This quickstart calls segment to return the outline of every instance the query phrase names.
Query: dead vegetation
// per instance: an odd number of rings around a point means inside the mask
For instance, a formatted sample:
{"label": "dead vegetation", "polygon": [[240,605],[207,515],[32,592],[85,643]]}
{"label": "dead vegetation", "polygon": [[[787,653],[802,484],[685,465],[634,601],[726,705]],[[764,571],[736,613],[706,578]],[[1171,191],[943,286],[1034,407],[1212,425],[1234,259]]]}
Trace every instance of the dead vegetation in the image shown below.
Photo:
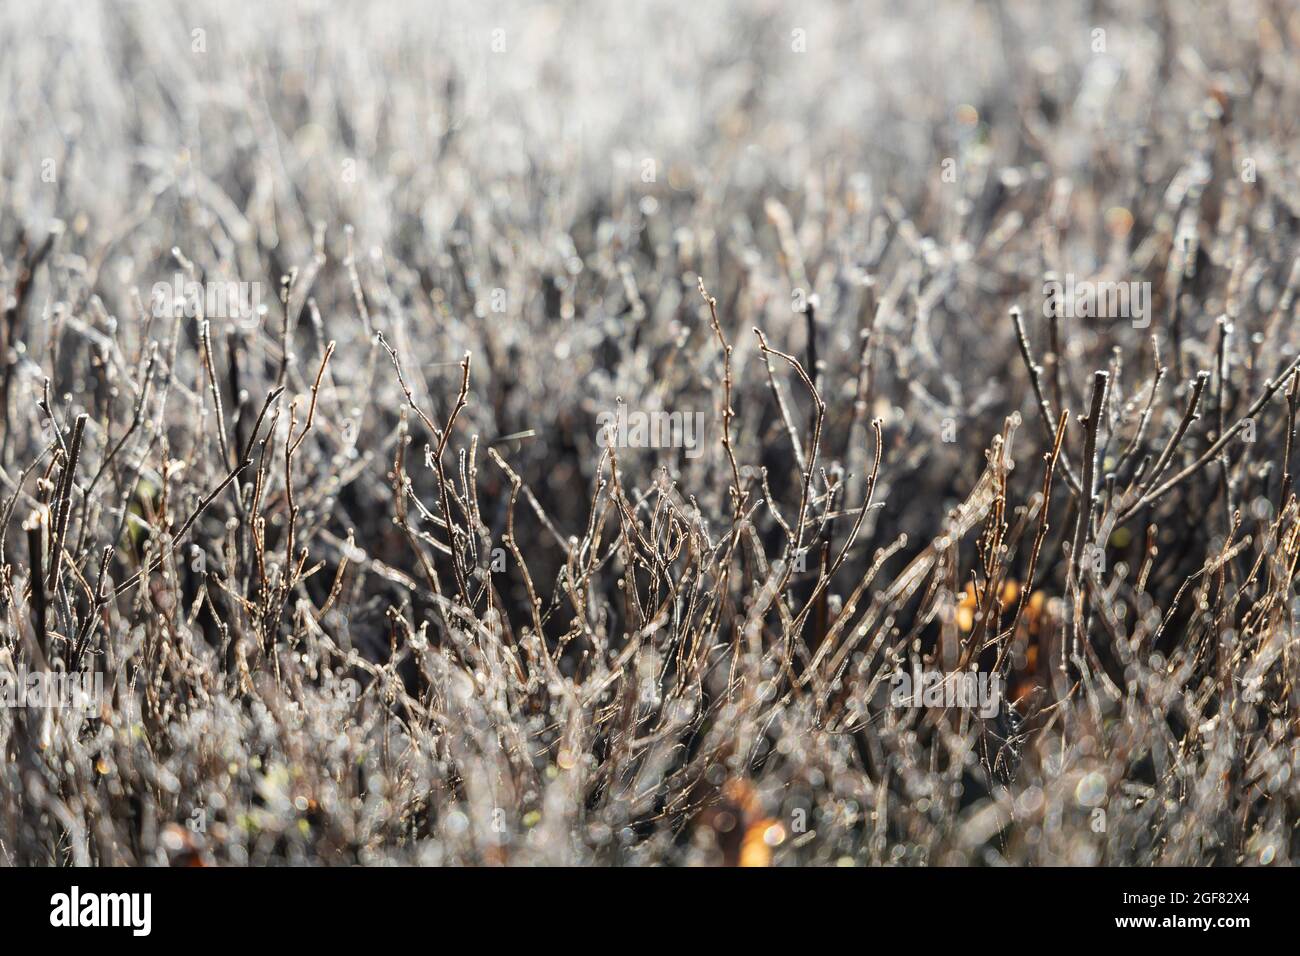
{"label": "dead vegetation", "polygon": [[[14,6],[0,11],[0,672],[101,671],[110,690],[98,710],[0,708],[0,861],[10,864],[450,863],[1289,864],[1300,802],[1295,578],[1300,526],[1293,467],[1300,370],[1296,117],[1300,115],[1300,16],[1286,5],[1125,4],[1123,10],[944,3],[942,17],[772,4],[681,13],[656,3],[617,16],[577,3],[516,7],[294,4],[285,9],[193,2],[180,13],[79,4],[57,28]],[[913,666],[997,674],[1009,689],[999,715],[889,706],[890,675]],[[707,415],[705,451],[604,446],[595,421],[618,405]],[[1067,274],[1089,281],[1151,283],[1147,316],[1047,316],[1043,286]],[[259,283],[262,308],[250,318],[160,306],[158,285]]]}

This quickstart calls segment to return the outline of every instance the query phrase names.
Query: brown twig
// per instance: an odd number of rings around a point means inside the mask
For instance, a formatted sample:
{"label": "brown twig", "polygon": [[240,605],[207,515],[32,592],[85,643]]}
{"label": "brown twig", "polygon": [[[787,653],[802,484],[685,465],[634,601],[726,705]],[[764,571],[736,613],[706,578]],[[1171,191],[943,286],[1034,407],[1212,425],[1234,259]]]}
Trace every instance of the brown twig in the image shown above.
{"label": "brown twig", "polygon": [[717,316],[716,299],[707,292],[702,277],[698,277],[698,290],[709,307],[711,326],[723,354],[724,370],[724,389],[722,413],[723,425],[721,439],[721,443],[730,464],[733,478],[733,485],[731,491],[733,503],[733,519],[738,518],[743,510],[747,494],[742,488],[740,475],[731,440],[731,423],[735,413],[732,407],[732,374],[731,361],[732,347],[727,343]]}
{"label": "brown twig", "polygon": [[1083,559],[1083,552],[1091,536],[1092,514],[1096,491],[1097,437],[1102,419],[1108,390],[1109,374],[1103,371],[1095,372],[1088,416],[1080,421],[1085,430],[1084,441],[1083,474],[1081,483],[1082,493],[1071,555],[1071,574],[1074,581],[1078,581]]}
{"label": "brown twig", "polygon": [[[1050,403],[1044,391],[1042,382],[1043,368],[1034,362],[1019,308],[1012,308],[1010,312],[1015,328],[1020,353],[1028,372],[1046,434],[1050,436],[1054,434],[1062,421],[1068,417],[1068,411],[1063,409],[1059,419],[1054,414]],[[1060,457],[1060,466],[1072,491],[1077,497],[1081,490],[1081,485],[1069,463],[1068,456],[1063,453]]]}

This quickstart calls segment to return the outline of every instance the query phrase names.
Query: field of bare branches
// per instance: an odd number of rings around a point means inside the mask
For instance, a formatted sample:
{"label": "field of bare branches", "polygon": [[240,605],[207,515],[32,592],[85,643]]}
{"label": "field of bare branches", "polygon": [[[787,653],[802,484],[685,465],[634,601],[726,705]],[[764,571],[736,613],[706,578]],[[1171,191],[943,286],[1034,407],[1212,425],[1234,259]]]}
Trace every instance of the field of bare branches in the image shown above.
{"label": "field of bare branches", "polygon": [[[1043,865],[1288,865],[1300,850],[1297,413],[1300,402],[1300,11],[1293,2],[727,2],[641,4],[187,0],[177,4],[51,1],[0,4],[0,864],[11,865],[438,864]],[[56,707],[50,691],[77,676],[91,699]]]}

